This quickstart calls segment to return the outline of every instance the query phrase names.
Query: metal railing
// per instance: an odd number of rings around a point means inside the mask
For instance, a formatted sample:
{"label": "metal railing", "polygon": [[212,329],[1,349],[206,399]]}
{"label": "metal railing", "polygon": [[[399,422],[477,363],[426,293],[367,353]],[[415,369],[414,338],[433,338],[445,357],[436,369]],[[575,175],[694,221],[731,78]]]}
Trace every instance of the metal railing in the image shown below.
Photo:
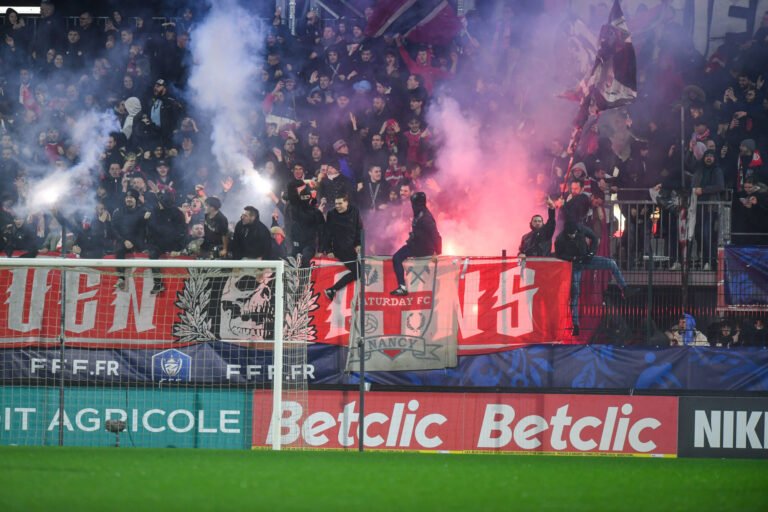
{"label": "metal railing", "polygon": [[[681,270],[685,262],[685,248],[688,252],[689,270],[715,272],[717,264],[717,248],[729,244],[731,239],[730,225],[731,211],[731,201],[698,201],[695,212],[691,211],[687,223],[695,222],[695,227],[683,225],[677,208],[665,208],[649,200],[620,200],[606,202],[604,206],[606,229],[595,219],[591,224],[610,237],[610,254],[623,271],[645,270],[648,261],[653,261],[656,270]],[[597,209],[592,209],[592,217],[596,215]]]}

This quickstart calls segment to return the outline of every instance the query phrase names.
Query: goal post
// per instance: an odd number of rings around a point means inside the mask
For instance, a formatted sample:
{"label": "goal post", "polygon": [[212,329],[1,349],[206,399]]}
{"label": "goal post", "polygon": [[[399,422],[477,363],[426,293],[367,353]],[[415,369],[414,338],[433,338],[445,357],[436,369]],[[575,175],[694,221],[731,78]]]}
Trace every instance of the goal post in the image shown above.
{"label": "goal post", "polygon": [[[294,284],[286,293],[286,272],[307,272],[301,278],[290,276],[291,282],[309,282],[309,270],[294,268],[282,261],[150,259],[0,258],[0,444],[45,444],[167,446],[252,447],[253,421],[257,414],[270,421],[271,431],[280,433],[284,393],[306,394],[306,375],[290,366],[306,363],[306,342],[285,339],[285,313],[299,291]],[[253,392],[272,392],[271,411],[253,411]],[[281,435],[272,435],[271,449],[281,450]]]}

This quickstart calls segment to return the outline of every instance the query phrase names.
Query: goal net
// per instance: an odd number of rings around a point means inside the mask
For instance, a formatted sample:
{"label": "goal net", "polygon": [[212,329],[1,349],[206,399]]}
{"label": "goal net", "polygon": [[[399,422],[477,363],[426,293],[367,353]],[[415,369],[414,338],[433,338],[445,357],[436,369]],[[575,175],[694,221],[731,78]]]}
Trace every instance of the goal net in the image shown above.
{"label": "goal net", "polygon": [[[254,421],[268,421],[278,429],[283,401],[306,402],[308,368],[306,342],[296,318],[310,282],[309,269],[299,269],[281,261],[107,260],[38,258],[34,259],[0,259],[0,440],[1,445],[33,445],[252,448]],[[254,394],[272,393],[270,406],[254,409]],[[273,436],[271,448],[280,449],[281,436]]]}

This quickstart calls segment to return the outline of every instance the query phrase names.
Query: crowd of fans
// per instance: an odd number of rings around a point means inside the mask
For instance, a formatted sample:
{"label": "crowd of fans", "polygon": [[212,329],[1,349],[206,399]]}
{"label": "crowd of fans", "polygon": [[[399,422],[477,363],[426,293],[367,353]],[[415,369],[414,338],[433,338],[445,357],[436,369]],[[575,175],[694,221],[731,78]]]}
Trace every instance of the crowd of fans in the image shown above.
{"label": "crowd of fans", "polygon": [[[528,105],[561,100],[539,99],[531,89],[531,71],[551,67],[552,52],[533,52],[535,15],[504,7],[491,22],[469,12],[462,30],[448,45],[418,45],[398,36],[369,39],[364,34],[367,19],[323,20],[311,9],[292,35],[278,9],[267,31],[261,72],[252,85],[256,101],[242,139],[255,168],[274,182],[271,212],[228,202],[243,186],[233,169],[220,169],[211,155],[210,125],[185,100],[192,60],[188,43],[198,20],[191,8],[165,22],[115,12],[97,20],[91,12],[82,12],[76,21],[59,16],[52,2],[43,1],[39,18],[27,21],[10,8],[4,17],[0,85],[0,187],[4,251],[31,256],[62,246],[60,224],[72,237],[62,243],[90,257],[144,250],[155,256],[167,252],[214,258],[302,256],[305,262],[318,251],[324,218],[337,196],[346,194],[371,228],[410,222],[409,196],[416,191],[428,191],[437,202],[451,192],[440,189],[435,146],[427,114],[437,93],[452,94],[481,120],[481,129],[508,126],[532,154],[525,187],[550,198],[578,222],[590,224],[598,236],[607,238],[611,217],[609,201],[658,198],[660,206],[673,190],[681,198],[694,197],[701,203],[730,201],[733,232],[745,243],[764,243],[768,232],[768,168],[761,156],[768,143],[768,108],[764,72],[768,67],[768,12],[755,33],[728,38],[709,59],[699,54],[664,1],[627,14],[638,58],[638,100],[620,112],[620,127],[607,128],[594,118],[587,122],[569,174],[568,119],[546,125]],[[72,141],[72,124],[85,110],[111,109],[120,121],[120,130],[112,133],[91,179],[79,184],[95,196],[96,208],[71,214],[37,210],[28,192],[32,169],[63,173],[79,162],[79,146]],[[720,210],[697,207],[697,244],[702,268],[714,269]],[[652,224],[654,212],[670,221],[653,235],[678,240],[677,215],[670,207],[656,213],[652,207],[631,209],[623,237]],[[586,23],[595,34],[608,17],[608,4],[598,1]],[[369,252],[391,255],[399,240],[377,240]],[[632,25],[652,8],[659,12],[653,24]],[[237,226],[221,212],[245,206]],[[623,145],[613,135],[620,130],[629,134]],[[270,226],[272,241],[264,241],[263,224]],[[681,108],[686,143],[680,148]],[[567,51],[553,56],[563,62],[570,60]]]}

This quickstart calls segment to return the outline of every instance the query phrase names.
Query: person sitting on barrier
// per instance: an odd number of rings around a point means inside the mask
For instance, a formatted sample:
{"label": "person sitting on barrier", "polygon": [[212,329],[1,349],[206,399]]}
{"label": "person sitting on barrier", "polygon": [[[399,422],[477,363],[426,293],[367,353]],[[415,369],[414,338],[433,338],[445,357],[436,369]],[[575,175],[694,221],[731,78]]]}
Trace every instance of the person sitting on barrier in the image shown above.
{"label": "person sitting on barrier", "polygon": [[692,315],[685,313],[679,317],[677,324],[669,329],[665,333],[670,342],[670,346],[709,346],[708,338],[700,331],[696,329],[696,323],[695,319]]}
{"label": "person sitting on barrier", "polygon": [[555,203],[549,198],[547,198],[548,214],[548,218],[546,223],[541,215],[535,215],[531,218],[530,225],[531,231],[523,235],[520,244],[518,258],[523,259],[529,256],[547,257],[551,255],[552,238],[555,230]]}
{"label": "person sitting on barrier", "polygon": [[579,327],[579,315],[578,310],[582,270],[610,270],[614,277],[621,291],[621,296],[625,299],[634,294],[635,290],[629,291],[626,282],[615,261],[611,258],[594,255],[599,243],[599,239],[591,229],[571,221],[567,221],[563,230],[558,236],[555,242],[555,253],[557,258],[572,262],[572,272],[571,295],[570,299],[572,322],[572,336],[578,336],[580,332]]}
{"label": "person sitting on barrier", "polygon": [[421,257],[430,256],[434,258],[442,252],[442,240],[437,228],[435,220],[427,206],[427,198],[424,192],[417,192],[410,197],[413,213],[413,218],[409,237],[405,244],[393,256],[392,261],[398,284],[397,288],[391,291],[389,295],[400,296],[409,295],[405,283],[405,275],[403,263],[408,257]]}
{"label": "person sitting on barrier", "polygon": [[356,207],[349,205],[349,197],[345,192],[335,198],[335,208],[328,212],[323,234],[320,252],[337,259],[342,262],[349,272],[341,277],[338,281],[324,291],[327,298],[332,301],[337,292],[341,290],[348,284],[359,279],[359,267],[357,259],[361,249],[361,241],[362,223],[359,212]]}
{"label": "person sitting on barrier", "polygon": [[[144,214],[144,218],[147,222],[147,249],[150,259],[159,259],[161,254],[181,251],[184,247],[186,232],[186,224],[184,215],[180,209],[174,206],[174,198],[171,192],[163,191],[158,194],[158,203],[152,212],[148,211]],[[165,290],[162,280],[162,269],[153,267],[153,287],[150,293],[156,295]]]}
{"label": "person sitting on barrier", "polygon": [[[124,259],[127,253],[140,252],[144,250],[145,244],[146,222],[145,216],[146,210],[138,205],[139,197],[139,192],[130,188],[125,194],[123,206],[115,210],[112,216],[113,239],[115,240],[115,259]],[[125,274],[125,268],[117,268],[118,280],[115,286],[122,291],[126,291]]]}

